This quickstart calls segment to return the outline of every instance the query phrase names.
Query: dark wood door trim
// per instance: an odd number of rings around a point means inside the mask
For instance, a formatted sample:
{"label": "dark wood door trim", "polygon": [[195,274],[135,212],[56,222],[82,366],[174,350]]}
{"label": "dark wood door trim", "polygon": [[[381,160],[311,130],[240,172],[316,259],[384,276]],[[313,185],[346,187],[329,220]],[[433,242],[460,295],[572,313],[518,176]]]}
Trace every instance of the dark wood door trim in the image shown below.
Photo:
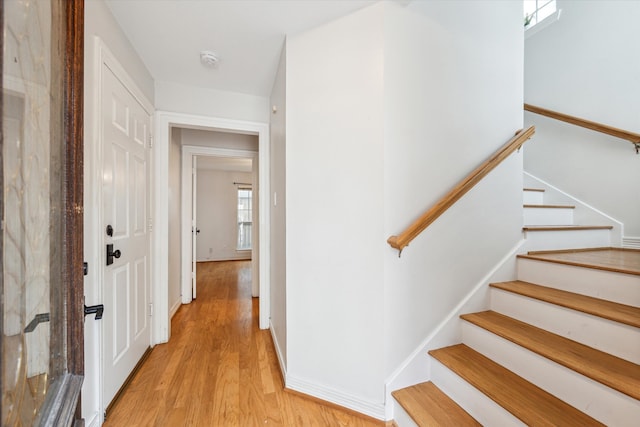
{"label": "dark wood door trim", "polygon": [[66,7],[65,80],[65,92],[64,107],[65,121],[64,190],[64,208],[63,235],[65,239],[63,246],[63,259],[68,260],[63,269],[63,283],[69,285],[66,301],[69,308],[67,315],[67,369],[70,374],[84,375],[84,344],[83,259],[83,101],[84,69],[84,0],[68,0],[64,3]]}
{"label": "dark wood door trim", "polygon": [[[4,193],[3,150],[4,139],[2,122],[4,101],[3,96],[3,90],[0,88],[0,188]],[[0,261],[0,334],[4,333],[4,273],[4,263]],[[4,48],[4,1],[0,1],[0,27],[3,29],[0,32],[0,47]],[[3,358],[4,353],[3,344],[4,339],[0,339],[0,369],[3,369]],[[4,55],[0,52],[0,82],[3,82],[3,73],[4,65],[3,61]],[[0,235],[0,260],[4,259],[4,240],[2,235]],[[0,198],[0,222],[4,216],[4,196]],[[0,395],[4,389],[3,375],[0,375]],[[3,419],[3,406],[0,401],[0,423]]]}

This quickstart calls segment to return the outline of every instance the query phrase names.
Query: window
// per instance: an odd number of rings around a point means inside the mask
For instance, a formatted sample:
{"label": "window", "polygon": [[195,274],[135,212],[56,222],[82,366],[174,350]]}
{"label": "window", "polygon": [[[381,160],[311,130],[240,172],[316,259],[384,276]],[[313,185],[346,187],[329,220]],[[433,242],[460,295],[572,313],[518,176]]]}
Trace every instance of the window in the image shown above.
{"label": "window", "polygon": [[556,12],[556,0],[524,0],[524,23],[525,29],[528,29],[539,23]]}
{"label": "window", "polygon": [[238,202],[237,217],[237,250],[252,250],[252,189],[244,187],[245,188],[238,188],[237,193]]}

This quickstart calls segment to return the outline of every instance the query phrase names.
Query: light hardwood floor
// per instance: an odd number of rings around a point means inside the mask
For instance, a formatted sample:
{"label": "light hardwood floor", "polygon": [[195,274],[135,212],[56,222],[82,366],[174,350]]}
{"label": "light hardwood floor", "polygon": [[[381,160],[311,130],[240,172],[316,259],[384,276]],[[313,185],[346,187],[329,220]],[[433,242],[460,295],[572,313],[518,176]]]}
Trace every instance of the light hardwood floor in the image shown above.
{"label": "light hardwood floor", "polygon": [[284,390],[277,359],[269,331],[258,329],[258,300],[251,298],[251,265],[249,261],[198,263],[198,299],[192,303],[181,307],[172,320],[172,335],[169,343],[156,346],[124,392],[107,415],[106,427],[165,426],[319,426],[355,426],[360,427],[385,426],[385,423],[330,405],[315,401]]}

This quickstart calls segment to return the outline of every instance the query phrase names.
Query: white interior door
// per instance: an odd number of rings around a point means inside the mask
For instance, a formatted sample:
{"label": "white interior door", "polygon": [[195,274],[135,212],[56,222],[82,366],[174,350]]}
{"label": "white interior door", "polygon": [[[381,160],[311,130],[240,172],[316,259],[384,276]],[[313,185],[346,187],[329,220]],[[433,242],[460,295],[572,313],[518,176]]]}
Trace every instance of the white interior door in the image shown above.
{"label": "white interior door", "polygon": [[197,292],[196,280],[197,252],[197,237],[199,230],[197,226],[197,157],[193,155],[192,160],[192,174],[191,172],[192,180],[192,232],[191,263],[191,276],[192,298],[196,300]]}
{"label": "white interior door", "polygon": [[150,168],[149,164],[150,116],[107,66],[103,64],[103,73],[101,101],[101,130],[103,138],[103,209],[105,253],[104,262],[108,264],[107,245],[112,244],[114,254],[113,263],[103,268],[103,301],[104,305],[103,330],[103,385],[102,402],[106,408],[150,345],[150,247],[149,222],[150,190],[149,186]]}

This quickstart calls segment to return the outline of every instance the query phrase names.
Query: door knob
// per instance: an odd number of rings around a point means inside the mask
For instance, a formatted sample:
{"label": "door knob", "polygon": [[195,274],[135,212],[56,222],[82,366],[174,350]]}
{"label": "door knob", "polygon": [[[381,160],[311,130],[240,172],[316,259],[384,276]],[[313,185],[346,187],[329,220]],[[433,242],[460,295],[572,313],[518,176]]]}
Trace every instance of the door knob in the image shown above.
{"label": "door knob", "polygon": [[107,244],[106,255],[106,264],[107,266],[113,264],[114,261],[113,258],[120,258],[121,254],[121,250],[113,250],[113,244]]}

